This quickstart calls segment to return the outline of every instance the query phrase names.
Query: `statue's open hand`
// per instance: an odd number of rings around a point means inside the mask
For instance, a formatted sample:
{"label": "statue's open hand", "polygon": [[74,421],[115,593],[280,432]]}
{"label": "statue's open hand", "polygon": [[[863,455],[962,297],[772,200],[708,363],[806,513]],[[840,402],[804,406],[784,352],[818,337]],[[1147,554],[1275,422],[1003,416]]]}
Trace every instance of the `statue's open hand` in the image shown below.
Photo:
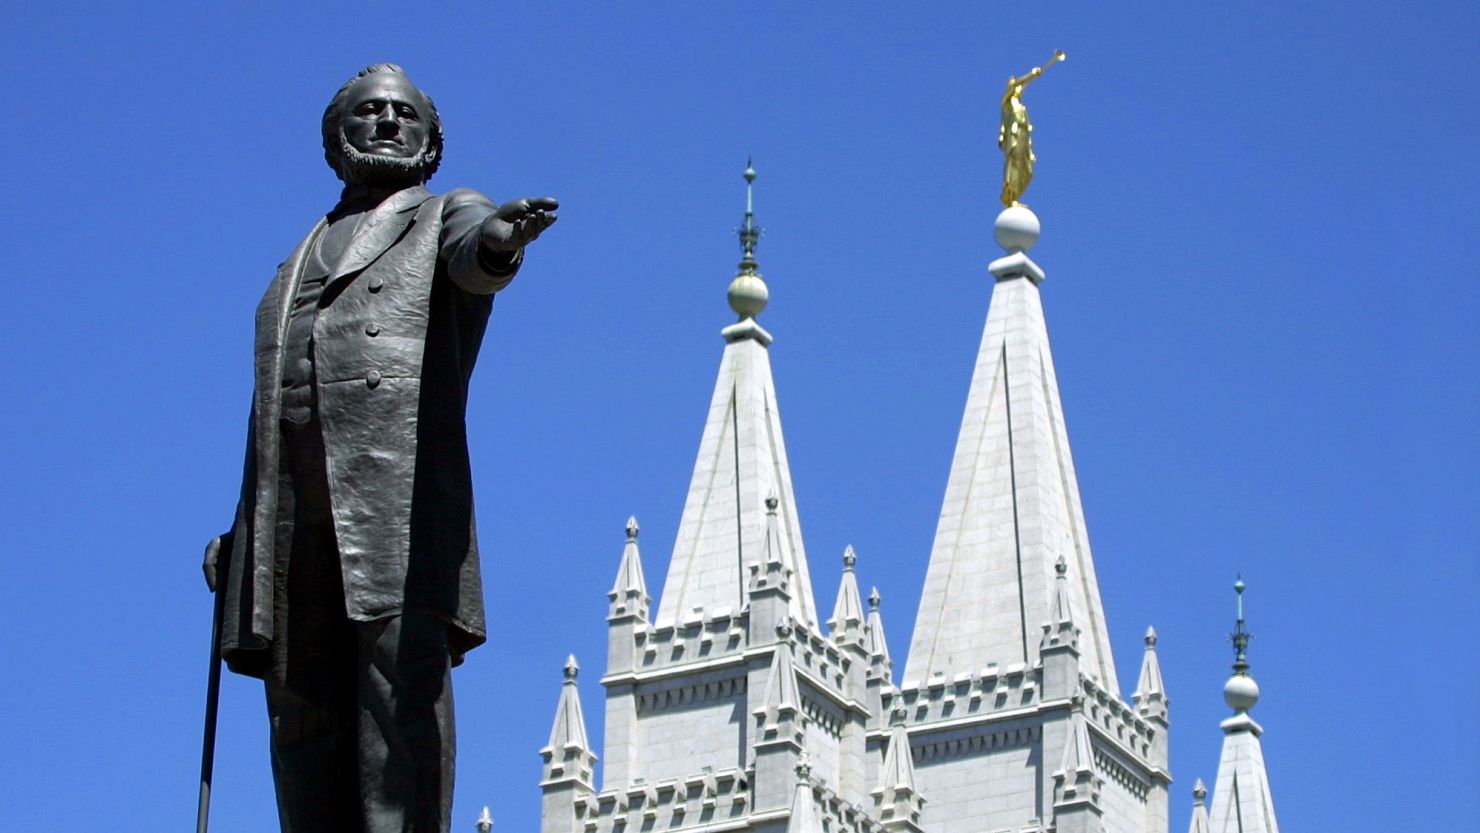
{"label": "statue's open hand", "polygon": [[559,207],[557,199],[547,197],[512,200],[501,205],[484,221],[479,232],[480,244],[489,251],[514,251],[533,241],[559,218],[553,213]]}
{"label": "statue's open hand", "polygon": [[219,556],[223,541],[223,536],[216,536],[208,544],[205,550],[202,567],[208,589],[213,592],[217,589]]}

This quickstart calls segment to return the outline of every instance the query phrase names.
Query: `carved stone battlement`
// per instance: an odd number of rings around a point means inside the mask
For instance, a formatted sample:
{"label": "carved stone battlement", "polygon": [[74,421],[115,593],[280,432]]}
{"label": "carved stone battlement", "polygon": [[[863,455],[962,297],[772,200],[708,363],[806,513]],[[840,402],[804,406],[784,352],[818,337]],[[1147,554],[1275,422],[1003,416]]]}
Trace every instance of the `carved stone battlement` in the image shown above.
{"label": "carved stone battlement", "polygon": [[717,825],[730,821],[740,824],[748,814],[750,802],[749,780],[744,772],[734,768],[715,771],[705,771],[685,777],[646,782],[639,778],[625,789],[608,790],[578,799],[575,812],[585,831],[612,831],[616,832]]}
{"label": "carved stone battlement", "polygon": [[1117,696],[1102,687],[1092,679],[1081,677],[1081,688],[1085,697],[1085,716],[1087,721],[1101,736],[1113,741],[1130,753],[1144,766],[1152,758],[1152,745],[1158,729]]}
{"label": "carved stone battlement", "polygon": [[633,666],[639,673],[684,665],[743,653],[746,647],[746,628],[748,617],[745,613],[736,614],[725,608],[714,615],[694,615],[673,625],[661,627],[650,626],[633,634],[636,661]]}
{"label": "carved stone battlement", "polygon": [[819,682],[833,692],[842,695],[846,690],[846,675],[854,661],[832,641],[811,630],[799,630],[792,636],[793,662],[798,671]]}
{"label": "carved stone battlement", "polygon": [[814,781],[812,785],[814,798],[818,801],[819,812],[823,821],[823,829],[833,833],[880,833],[884,829],[882,824],[869,809],[846,799],[828,786]]}
{"label": "carved stone battlement", "polygon": [[1032,707],[1039,703],[1039,675],[1018,662],[1003,669],[993,664],[978,672],[964,672],[953,677],[939,675],[925,685],[909,682],[896,693],[884,693],[884,709],[893,708],[896,698],[901,699],[907,710],[907,720],[912,726]]}

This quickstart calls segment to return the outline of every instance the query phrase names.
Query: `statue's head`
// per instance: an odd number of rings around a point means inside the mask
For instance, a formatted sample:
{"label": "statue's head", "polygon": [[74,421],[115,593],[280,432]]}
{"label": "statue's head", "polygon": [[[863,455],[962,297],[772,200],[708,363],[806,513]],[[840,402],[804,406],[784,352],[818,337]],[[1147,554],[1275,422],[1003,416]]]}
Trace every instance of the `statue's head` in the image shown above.
{"label": "statue's head", "polygon": [[430,98],[413,84],[402,68],[394,64],[383,63],[368,66],[340,88],[323,113],[322,133],[326,162],[346,184],[408,185],[426,182],[437,170],[442,156],[443,136],[440,118]]}

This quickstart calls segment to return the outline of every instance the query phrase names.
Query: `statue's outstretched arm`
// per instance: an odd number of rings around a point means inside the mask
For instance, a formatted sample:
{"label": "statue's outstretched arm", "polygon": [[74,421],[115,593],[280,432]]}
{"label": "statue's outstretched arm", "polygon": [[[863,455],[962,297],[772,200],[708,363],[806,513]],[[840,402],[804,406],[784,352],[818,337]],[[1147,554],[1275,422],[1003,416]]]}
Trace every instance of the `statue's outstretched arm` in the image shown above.
{"label": "statue's outstretched arm", "polygon": [[1022,76],[1019,76],[1009,81],[1009,92],[1013,86],[1021,87],[1025,87],[1031,82],[1039,77],[1050,67],[1057,62],[1065,60],[1066,56],[1062,50],[1058,50],[1043,66],[1033,68],[1030,72]]}

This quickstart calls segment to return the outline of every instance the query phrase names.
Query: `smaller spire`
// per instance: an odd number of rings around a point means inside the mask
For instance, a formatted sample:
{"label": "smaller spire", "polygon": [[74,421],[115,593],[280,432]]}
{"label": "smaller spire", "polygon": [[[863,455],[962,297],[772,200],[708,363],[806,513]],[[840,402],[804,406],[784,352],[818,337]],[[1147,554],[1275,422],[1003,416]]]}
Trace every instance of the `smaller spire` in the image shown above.
{"label": "smaller spire", "polygon": [[547,745],[539,751],[545,762],[545,784],[574,780],[590,786],[595,758],[588,739],[577,683],[579,667],[574,656],[569,655],[562,669],[564,679],[555,717]]}
{"label": "smaller spire", "polygon": [[490,813],[489,807],[485,805],[482,810],[476,822],[476,826],[479,833],[491,833],[494,823]]}
{"label": "smaller spire", "polygon": [[866,646],[871,657],[881,661],[883,665],[888,666],[892,665],[886,638],[880,609],[881,597],[878,590],[875,586],[871,591],[868,598],[869,609],[866,628],[867,642]]}
{"label": "smaller spire", "polygon": [[558,705],[547,748],[558,756],[562,750],[570,749],[590,750],[577,684],[579,666],[574,656],[569,655],[562,669],[564,680]]}
{"label": "smaller spire", "polygon": [[[1084,713],[1084,696],[1077,694],[1071,700],[1068,732],[1058,768],[1053,773],[1055,784],[1054,816],[1057,823],[1065,823],[1072,816],[1099,805],[1103,779],[1094,758],[1094,748]],[[1083,829],[1070,825],[1071,829]]]}
{"label": "smaller spire", "polygon": [[880,786],[884,789],[916,789],[913,759],[905,724],[907,720],[908,710],[896,689],[891,698],[890,721],[890,741],[887,751]]}
{"label": "smaller spire", "polygon": [[609,617],[628,615],[637,615],[645,618],[650,600],[647,592],[638,543],[639,526],[635,516],[630,516],[625,527],[626,539],[614,583],[608,594],[610,601]]}
{"label": "smaller spire", "polygon": [[863,632],[865,620],[855,569],[857,558],[854,548],[849,544],[845,549],[843,556],[844,567],[832,617],[828,621],[829,635],[837,644],[846,641],[862,645],[865,636]]}
{"label": "smaller spire", "polygon": [[1093,773],[1097,770],[1094,758],[1092,742],[1084,718],[1084,699],[1081,694],[1073,697],[1070,727],[1070,734],[1064,749],[1056,776],[1071,776],[1075,773]]}
{"label": "smaller spire", "polygon": [[795,768],[796,782],[785,833],[823,833],[824,829],[818,814],[811,781],[812,768],[808,760],[807,754],[804,749],[799,755]]}
{"label": "smaller spire", "polygon": [[779,500],[774,490],[769,491],[765,499],[766,513],[766,535],[764,543],[765,564],[782,564],[782,556],[780,532],[778,522],[778,512]]}
{"label": "smaller spire", "polygon": [[1207,790],[1202,779],[1198,778],[1193,789],[1194,804],[1191,821],[1189,828],[1189,833],[1210,833],[1210,827],[1208,811],[1206,804]]}
{"label": "smaller spire", "polygon": [[756,747],[758,757],[763,748],[783,747],[797,752],[804,751],[804,733],[806,722],[802,714],[800,690],[792,658],[790,621],[783,619],[776,626],[780,640],[774,648],[763,700],[753,711],[757,729]]}
{"label": "smaller spire", "polygon": [[1156,647],[1157,635],[1153,627],[1148,627],[1144,638],[1145,646],[1139,679],[1133,698],[1144,712],[1153,702],[1166,702],[1165,690]]}
{"label": "smaller spire", "polygon": [[1075,623],[1067,578],[1067,562],[1061,554],[1055,562],[1056,579],[1053,587],[1049,610],[1050,621],[1043,625],[1044,633],[1040,644],[1041,648],[1065,645],[1077,647],[1077,641],[1079,630]]}
{"label": "smaller spire", "polygon": [[891,688],[889,699],[891,703],[889,739],[878,785],[872,792],[880,817],[887,831],[918,831],[924,800],[917,788],[912,751],[906,726],[908,711],[898,690]]}
{"label": "smaller spire", "polygon": [[777,630],[782,640],[775,649],[766,689],[763,710],[758,710],[763,714],[766,724],[775,724],[789,715],[794,715],[800,708],[799,688],[791,656],[791,649],[787,639],[792,633],[788,622],[778,623]]}

